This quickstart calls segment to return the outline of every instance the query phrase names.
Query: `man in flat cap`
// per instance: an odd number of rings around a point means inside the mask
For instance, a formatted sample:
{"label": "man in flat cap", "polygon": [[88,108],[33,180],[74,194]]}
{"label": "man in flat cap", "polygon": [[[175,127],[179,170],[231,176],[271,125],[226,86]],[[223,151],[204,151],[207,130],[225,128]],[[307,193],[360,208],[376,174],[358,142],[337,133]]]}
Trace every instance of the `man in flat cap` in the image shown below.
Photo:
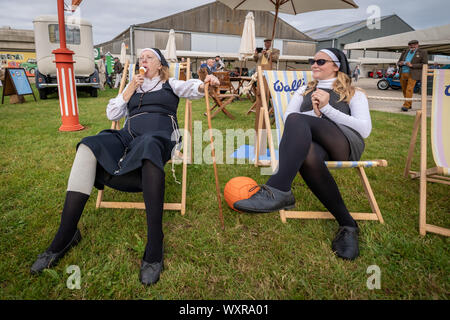
{"label": "man in flat cap", "polygon": [[280,50],[275,48],[271,48],[272,40],[268,38],[264,40],[264,47],[260,53],[257,49],[256,49],[254,53],[254,61],[257,62],[257,66],[262,65],[263,65],[263,69],[268,70],[274,69],[272,67],[272,63],[276,63],[278,61],[280,53]]}
{"label": "man in flat cap", "polygon": [[[419,42],[416,40],[411,40],[408,44],[409,48],[402,53],[399,59],[398,63],[400,75],[400,81],[404,98],[412,98],[413,94],[413,90],[417,81],[421,80],[422,74],[422,69],[424,64],[428,64],[428,55],[426,51],[419,48]],[[404,103],[401,110],[406,112],[411,109],[412,101],[404,101]]]}

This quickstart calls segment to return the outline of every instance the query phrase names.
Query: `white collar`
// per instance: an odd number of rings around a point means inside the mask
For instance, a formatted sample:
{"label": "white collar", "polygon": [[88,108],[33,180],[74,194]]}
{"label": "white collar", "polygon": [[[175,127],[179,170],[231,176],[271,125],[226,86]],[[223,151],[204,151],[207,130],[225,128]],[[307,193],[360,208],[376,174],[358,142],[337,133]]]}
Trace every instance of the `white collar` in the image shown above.
{"label": "white collar", "polygon": [[333,87],[333,85],[337,78],[330,78],[332,79],[320,80],[319,79],[318,83],[317,87],[322,88],[328,89],[332,89]]}
{"label": "white collar", "polygon": [[153,88],[151,87],[154,87],[154,89],[151,91],[160,90],[162,86],[162,83],[160,83],[155,87],[156,83],[161,80],[159,75],[158,75],[151,79],[147,78],[144,78],[144,82],[141,87],[143,88],[138,88],[139,93],[140,92],[142,91],[144,92],[149,90]]}

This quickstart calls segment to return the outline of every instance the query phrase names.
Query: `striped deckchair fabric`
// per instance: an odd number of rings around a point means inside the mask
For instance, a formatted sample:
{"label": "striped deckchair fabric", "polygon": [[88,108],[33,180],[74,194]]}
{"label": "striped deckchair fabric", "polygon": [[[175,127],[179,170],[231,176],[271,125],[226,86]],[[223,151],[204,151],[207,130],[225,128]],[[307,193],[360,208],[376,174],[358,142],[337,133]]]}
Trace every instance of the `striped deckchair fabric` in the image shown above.
{"label": "striped deckchair fabric", "polygon": [[441,168],[440,173],[449,176],[450,174],[450,70],[443,69],[434,71],[433,94],[432,104],[431,125],[431,142],[433,158],[437,167]]}
{"label": "striped deckchair fabric", "polygon": [[135,68],[136,64],[129,64],[128,71],[128,82],[131,82],[133,77],[135,73]]}
{"label": "striped deckchair fabric", "polygon": [[269,85],[269,89],[274,107],[275,118],[278,143],[281,141],[281,137],[284,130],[283,116],[290,101],[295,91],[300,87],[307,84],[310,81],[312,81],[312,73],[309,71],[284,71],[264,70],[264,77]]}
{"label": "striped deckchair fabric", "polygon": [[[450,229],[426,223],[427,205],[427,182],[432,182],[450,185],[450,80],[450,70],[446,69],[428,69],[428,65],[424,65],[422,72],[422,105],[421,110],[417,110],[414,124],[404,173],[405,177],[420,178],[419,223],[419,231],[421,235],[425,235],[430,232],[446,236],[450,236]],[[433,93],[431,107],[431,147],[433,157],[436,167],[427,168],[427,97],[427,77],[433,75]],[[421,131],[420,138],[420,169],[417,171],[410,170],[413,158],[419,127]]]}
{"label": "striped deckchair fabric", "polygon": [[[272,103],[274,113],[278,144],[279,146],[284,129],[284,115],[288,105],[293,95],[298,88],[305,85],[312,80],[312,73],[309,71],[289,71],[263,70],[259,67],[257,72],[261,72],[268,86]],[[332,169],[349,168],[355,168],[359,174],[372,210],[370,213],[351,213],[354,219],[361,220],[377,220],[384,223],[381,213],[368,180],[364,170],[365,167],[387,167],[387,160],[371,160],[369,161],[331,161],[325,162],[328,168]],[[280,210],[281,221],[286,222],[286,218],[317,219],[326,219],[335,218],[328,212],[316,212],[292,211]],[[267,103],[264,98],[262,101],[264,112],[267,112]],[[269,144],[272,144],[271,150],[273,150],[273,142],[269,139]],[[271,153],[271,160],[276,158]]]}
{"label": "striped deckchair fabric", "polygon": [[169,66],[169,76],[175,78],[175,79],[179,79],[180,75],[180,71],[181,65],[180,63],[170,63]]}

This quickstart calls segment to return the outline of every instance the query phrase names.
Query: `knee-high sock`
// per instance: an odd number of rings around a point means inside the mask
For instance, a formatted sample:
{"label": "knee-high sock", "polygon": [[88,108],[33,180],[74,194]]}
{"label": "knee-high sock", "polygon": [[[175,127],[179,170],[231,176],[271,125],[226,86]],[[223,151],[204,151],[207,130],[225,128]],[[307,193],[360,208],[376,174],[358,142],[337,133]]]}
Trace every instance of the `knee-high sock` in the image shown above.
{"label": "knee-high sock", "polygon": [[75,232],[80,218],[90,194],[94,183],[96,170],[96,159],[92,152],[87,146],[80,144],[74,161],[69,179],[67,191],[63,209],[61,216],[61,220],[59,228],[49,248],[50,251],[55,252],[61,251],[71,240]]}
{"label": "knee-high sock", "polygon": [[144,160],[142,170],[142,184],[143,194],[146,210],[147,225],[148,229],[146,250],[143,259],[148,263],[159,262],[162,260],[162,250],[164,234],[162,228],[162,221],[165,186],[165,173],[148,160]]}

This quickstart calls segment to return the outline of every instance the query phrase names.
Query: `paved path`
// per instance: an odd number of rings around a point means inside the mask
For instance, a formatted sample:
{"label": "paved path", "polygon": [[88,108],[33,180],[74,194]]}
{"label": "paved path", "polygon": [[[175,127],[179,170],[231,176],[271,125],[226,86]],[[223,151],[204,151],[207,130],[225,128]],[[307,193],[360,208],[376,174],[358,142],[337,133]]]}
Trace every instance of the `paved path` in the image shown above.
{"label": "paved path", "polygon": [[[406,112],[400,111],[403,103],[400,101],[389,101],[383,100],[369,99],[369,105],[371,110],[384,111],[384,112],[399,113],[408,115],[415,116],[416,112],[415,111],[421,109],[421,101],[413,101],[412,108],[410,111]],[[377,87],[377,82],[381,79],[363,78],[357,82],[353,82],[355,86],[362,88],[368,96],[372,96],[393,97],[402,98],[403,96],[401,90],[394,90],[390,88],[386,90],[379,90]],[[427,104],[427,115],[430,116],[431,112],[431,99]],[[414,94],[412,98],[421,98],[421,94]],[[429,98],[432,96],[428,96]]]}

